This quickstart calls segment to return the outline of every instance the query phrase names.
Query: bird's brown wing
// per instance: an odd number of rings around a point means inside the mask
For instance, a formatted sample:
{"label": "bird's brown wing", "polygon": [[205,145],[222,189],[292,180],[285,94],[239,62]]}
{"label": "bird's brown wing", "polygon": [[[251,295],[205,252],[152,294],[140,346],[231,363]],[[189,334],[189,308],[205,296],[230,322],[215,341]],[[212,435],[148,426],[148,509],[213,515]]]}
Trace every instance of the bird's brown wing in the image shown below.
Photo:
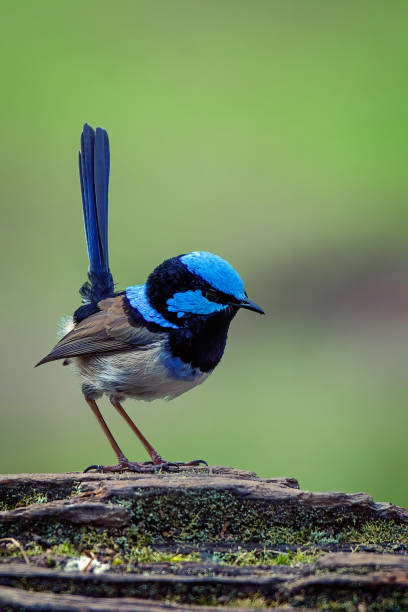
{"label": "bird's brown wing", "polygon": [[142,327],[131,323],[124,307],[124,295],[111,298],[107,298],[98,303],[100,311],[84,319],[59,341],[52,351],[36,364],[37,366],[50,361],[78,356],[133,349],[139,347],[141,350],[161,338],[162,334],[153,333]]}

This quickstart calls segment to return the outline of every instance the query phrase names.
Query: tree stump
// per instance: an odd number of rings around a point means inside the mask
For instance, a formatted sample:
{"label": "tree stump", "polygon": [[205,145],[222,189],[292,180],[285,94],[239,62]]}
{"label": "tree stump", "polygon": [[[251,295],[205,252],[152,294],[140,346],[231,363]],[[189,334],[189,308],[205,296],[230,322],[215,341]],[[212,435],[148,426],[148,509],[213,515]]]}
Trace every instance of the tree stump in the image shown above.
{"label": "tree stump", "polygon": [[294,478],[261,479],[251,472],[218,467],[182,468],[177,473],[139,474],[124,472],[120,474],[73,473],[59,474],[21,474],[0,476],[0,610],[106,610],[155,612],[170,609],[218,610],[223,606],[233,609],[340,610],[363,612],[371,610],[408,610],[408,511],[388,503],[377,503],[366,493],[347,494],[338,492],[315,493],[301,490]]}

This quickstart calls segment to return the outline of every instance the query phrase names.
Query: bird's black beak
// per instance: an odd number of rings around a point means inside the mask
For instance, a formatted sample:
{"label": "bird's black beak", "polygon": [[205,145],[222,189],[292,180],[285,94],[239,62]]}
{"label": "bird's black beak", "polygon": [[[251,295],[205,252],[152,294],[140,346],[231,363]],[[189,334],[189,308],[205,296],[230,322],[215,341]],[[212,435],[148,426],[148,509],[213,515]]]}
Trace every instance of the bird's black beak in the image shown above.
{"label": "bird's black beak", "polygon": [[263,310],[256,304],[247,298],[244,299],[237,305],[241,308],[247,309],[256,312],[260,314],[265,314]]}

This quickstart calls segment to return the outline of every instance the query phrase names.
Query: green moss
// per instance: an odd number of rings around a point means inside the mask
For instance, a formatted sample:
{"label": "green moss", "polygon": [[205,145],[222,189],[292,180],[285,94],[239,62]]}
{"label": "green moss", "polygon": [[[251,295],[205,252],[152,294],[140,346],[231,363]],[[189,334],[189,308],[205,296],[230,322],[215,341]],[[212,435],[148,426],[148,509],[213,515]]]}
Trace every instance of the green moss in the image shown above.
{"label": "green moss", "polygon": [[362,595],[358,593],[351,593],[346,591],[342,593],[338,592],[330,595],[318,595],[312,599],[308,598],[306,602],[309,608],[313,603],[313,607],[318,610],[322,610],[330,612],[355,612],[361,609],[367,612],[405,612],[408,608],[408,596],[401,592],[395,592],[389,596]]}
{"label": "green moss", "polygon": [[80,552],[77,548],[76,549],[70,541],[66,541],[59,544],[55,545],[48,549],[49,552],[55,555],[58,555],[71,557],[75,557],[79,556]]}
{"label": "green moss", "polygon": [[[219,541],[260,542],[264,544],[300,544],[309,540],[310,526],[315,522],[320,523],[324,517],[312,509],[310,513],[299,512],[297,508],[283,507],[258,501],[240,499],[230,492],[202,491],[157,495],[157,491],[148,496],[139,494],[131,504],[126,500],[126,506],[132,516],[132,521],[138,532],[138,537],[147,543],[158,542],[165,542],[169,539],[184,542],[215,542]],[[334,520],[338,530],[341,516],[336,516]]]}
{"label": "green moss", "polygon": [[299,549],[296,551],[278,552],[265,549],[262,551],[258,549],[248,550],[238,547],[238,551],[232,551],[222,554],[216,553],[213,560],[229,565],[238,566],[253,566],[251,565],[273,566],[282,565],[295,566],[299,564],[314,563],[323,553],[314,549],[312,549],[306,552]]}
{"label": "green moss", "polygon": [[34,488],[31,488],[25,495],[11,496],[4,500],[0,500],[0,511],[5,511],[14,509],[20,507],[26,507],[32,504],[41,504],[46,503],[49,501],[47,492],[43,491],[38,491]]}
{"label": "green moss", "polygon": [[[249,501],[240,501],[234,496],[226,493],[206,492],[204,494],[168,496],[151,496],[127,500],[116,500],[120,505],[125,506],[131,516],[131,525],[125,529],[108,529],[86,526],[79,528],[68,523],[33,523],[29,526],[31,531],[42,536],[53,546],[65,541],[71,542],[76,548],[115,547],[122,549],[174,543],[194,545],[214,543],[233,545],[238,544],[259,544],[264,547],[287,546],[294,548],[301,546],[324,547],[351,545],[375,545],[388,550],[395,548],[408,549],[408,526],[388,520],[372,520],[359,524],[355,522],[346,526],[335,524],[324,530],[315,527],[312,523],[301,526],[279,524],[288,509],[278,512],[276,508]],[[24,523],[0,523],[0,537],[12,536],[26,540],[30,535]],[[35,499],[37,504],[41,497],[37,495],[25,500]]]}
{"label": "green moss", "polygon": [[363,522],[351,513],[336,509],[335,513],[328,517],[319,509],[313,509],[281,507],[252,500],[242,500],[229,493],[213,491],[199,492],[160,496],[154,495],[137,498],[131,504],[126,500],[128,509],[132,518],[133,529],[132,534],[139,542],[143,541],[147,544],[172,541],[188,543],[213,542],[221,542],[260,543],[265,546],[282,545],[297,546],[308,545],[328,546],[351,542],[382,545],[396,545],[408,547],[408,526],[398,524],[389,520],[375,520]]}
{"label": "green moss", "polygon": [[[348,511],[342,513],[340,508],[328,516],[321,510],[267,504],[259,501],[241,499],[231,493],[212,490],[158,494],[157,490],[147,491],[138,491],[133,499],[115,499],[112,503],[125,507],[132,519],[128,528],[110,529],[88,526],[78,527],[68,523],[49,522],[31,523],[29,531],[24,523],[0,523],[0,537],[14,537],[35,550],[34,543],[30,544],[32,532],[38,535],[48,543],[44,550],[49,547],[54,555],[75,556],[86,550],[104,554],[109,548],[124,565],[139,563],[173,562],[172,555],[176,556],[182,553],[157,553],[157,547],[163,546],[167,548],[200,546],[225,545],[233,551],[224,554],[214,553],[213,560],[234,565],[263,565],[291,564],[312,562],[322,547],[332,549],[351,545],[357,549],[361,546],[374,546],[379,550],[408,550],[408,526],[385,520],[360,521]],[[43,491],[32,490],[19,499],[21,504],[40,503],[47,499]],[[291,552],[284,550],[280,554],[264,552],[275,547],[289,547]],[[70,490],[73,495],[80,491],[80,483],[74,483]],[[0,555],[9,555],[10,551],[0,547]],[[179,562],[197,559],[184,556],[184,552]],[[258,547],[266,550],[262,552],[256,551]],[[13,555],[21,554],[14,550]]]}
{"label": "green moss", "polygon": [[79,495],[82,491],[82,482],[80,481],[75,481],[73,484],[71,492],[69,496],[69,497],[73,497]]}
{"label": "green moss", "polygon": [[149,496],[144,492],[137,492],[134,500],[116,500],[129,511],[132,521],[134,537],[140,542],[148,544],[172,541],[188,543],[219,542],[261,543],[265,545],[292,545],[297,546],[308,543],[323,546],[335,545],[342,541],[356,541],[349,538],[363,529],[362,540],[375,540],[381,544],[389,542],[400,542],[407,545],[404,529],[391,521],[372,521],[373,525],[379,525],[370,535],[365,523],[351,512],[345,512],[338,508],[329,513],[320,508],[308,508],[297,506],[267,504],[261,501],[241,499],[231,493],[214,491],[204,491],[168,493],[160,496],[155,490]]}
{"label": "green moss", "polygon": [[59,499],[66,499],[77,495],[82,492],[82,481],[68,481],[65,483],[39,483],[34,487],[24,483],[9,487],[5,486],[0,489],[0,511],[6,511],[36,503],[44,503]]}
{"label": "green moss", "polygon": [[[74,536],[75,543],[70,538],[56,544],[51,544],[46,548],[35,542],[31,541],[26,545],[25,550],[30,557],[42,554],[45,550],[50,557],[55,556],[79,557],[86,550],[96,554],[100,554],[111,561],[113,567],[124,566],[129,571],[140,564],[170,563],[174,565],[187,562],[192,563],[200,563],[204,560],[201,553],[198,549],[183,553],[178,549],[168,551],[151,547],[132,544],[133,534],[130,538],[125,536],[113,537],[106,532],[101,533],[97,530],[92,530],[83,528]],[[239,546],[236,551],[205,553],[205,561],[231,566],[254,566],[258,565],[267,566],[285,565],[294,566],[304,563],[313,563],[322,553],[316,549],[279,552],[266,549],[255,549],[249,550]],[[10,545],[0,549],[0,556],[7,556],[22,557],[21,551],[16,547]]]}
{"label": "green moss", "polygon": [[[236,608],[238,607],[260,609],[270,609],[276,606],[273,606],[271,601],[266,599],[261,593],[256,593],[249,597],[241,598],[237,599],[235,598],[225,602],[226,607],[232,607]],[[281,608],[280,604],[275,604],[280,606]]]}
{"label": "green moss", "polygon": [[132,547],[123,558],[129,563],[137,564],[148,563],[158,563],[169,562],[173,564],[178,564],[184,562],[201,562],[201,555],[197,552],[193,552],[185,554],[177,551],[175,552],[171,552],[155,550],[150,547]]}
{"label": "green moss", "polygon": [[397,524],[391,521],[382,521],[368,521],[362,525],[359,529],[353,528],[346,530],[341,534],[344,541],[366,545],[373,544],[383,545],[386,544],[396,544],[408,548],[408,525],[401,524]]}
{"label": "green moss", "polygon": [[[204,585],[189,584],[181,581],[171,585],[152,583],[147,578],[145,584],[127,586],[98,585],[98,594],[106,596],[128,596],[158,599],[175,603],[192,603],[204,605],[223,605],[237,607],[267,608],[302,605],[321,610],[355,612],[358,602],[365,601],[365,610],[375,612],[382,610],[398,612],[408,609],[408,592],[394,585],[387,586],[379,592],[365,592],[363,586],[350,591],[335,588],[325,592],[317,592],[312,586],[292,599],[278,599],[278,592],[251,592],[215,581]],[[171,551],[131,543],[136,533],[130,528],[130,538],[127,533],[112,535],[105,530],[85,528],[71,530],[69,539],[50,546],[47,550],[47,560],[49,564],[58,562],[52,556],[78,557],[86,550],[96,553],[101,561],[110,563],[112,568],[122,571],[145,572],[148,563],[150,573],[155,573],[154,564],[170,563],[170,568],[186,562],[190,564],[198,563],[197,570],[200,574],[207,571],[201,564],[203,560],[199,550],[186,551],[185,547]],[[297,566],[306,563],[312,563],[323,553],[317,549],[278,552],[273,550],[254,548],[248,550],[242,547],[226,552],[214,552],[211,558],[205,553],[205,562],[217,562],[216,575],[223,575],[222,564],[238,566],[281,565]],[[396,534],[391,525],[382,525],[382,529],[373,531],[371,523],[365,523],[361,532],[354,530],[353,537],[381,538]],[[63,593],[94,594],[95,585],[84,585],[69,578],[57,587]],[[50,536],[57,539],[67,534],[65,525],[48,526]],[[29,542],[25,551],[31,556],[43,552],[40,544]],[[18,581],[15,586],[31,589],[43,588],[34,579],[29,582]],[[209,565],[208,576],[215,576],[214,565]],[[188,573],[194,573],[193,566],[188,565]],[[157,570],[162,572],[162,565]]]}

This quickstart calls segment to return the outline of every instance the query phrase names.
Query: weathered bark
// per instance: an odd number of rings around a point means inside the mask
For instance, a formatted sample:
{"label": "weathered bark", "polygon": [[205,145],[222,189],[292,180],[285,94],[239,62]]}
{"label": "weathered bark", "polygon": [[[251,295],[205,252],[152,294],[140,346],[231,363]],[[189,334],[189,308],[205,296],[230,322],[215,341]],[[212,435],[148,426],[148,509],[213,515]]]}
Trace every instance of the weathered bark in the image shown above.
{"label": "weathered bark", "polygon": [[322,608],[331,605],[350,610],[352,601],[361,601],[360,610],[380,610],[382,605],[408,610],[408,511],[387,503],[375,503],[368,494],[316,493],[300,490],[294,478],[261,479],[251,472],[222,467],[188,469],[172,474],[28,474],[0,476],[0,609],[39,610],[163,610],[171,605],[181,608],[199,603],[208,611],[213,605],[264,606],[291,605]]}
{"label": "weathered bark", "polygon": [[[132,598],[98,598],[61,594],[25,592],[20,589],[1,587],[0,592],[0,610],[25,610],[57,612],[74,612],[78,611],[95,612],[170,612],[175,610],[201,612],[220,612],[220,607],[216,607],[163,603]],[[228,612],[254,612],[254,608],[234,607],[228,606]],[[274,612],[299,612],[299,608],[273,608]],[[308,612],[314,612],[309,607]]]}
{"label": "weathered bark", "polygon": [[[0,512],[0,521],[7,522],[51,520],[116,527],[128,525],[131,517],[123,508],[106,505],[114,499],[133,500],[136,494],[140,497],[147,497],[159,494],[163,496],[175,494],[218,492],[231,494],[246,501],[260,502],[269,507],[276,505],[285,510],[292,524],[302,524],[301,514],[306,516],[315,512],[326,521],[325,526],[342,516],[344,524],[352,519],[390,519],[408,524],[408,510],[386,503],[375,503],[370,495],[363,493],[348,494],[339,492],[316,493],[300,490],[294,478],[261,479],[252,473],[221,467],[190,470],[183,470],[175,474],[144,474],[124,473],[120,475],[71,473],[67,474],[42,474],[0,475],[0,488],[3,499],[18,499],[24,496],[25,491],[45,492],[57,500],[42,504],[36,504]],[[74,483],[81,484],[81,492],[67,500],[65,496],[71,494]]]}

